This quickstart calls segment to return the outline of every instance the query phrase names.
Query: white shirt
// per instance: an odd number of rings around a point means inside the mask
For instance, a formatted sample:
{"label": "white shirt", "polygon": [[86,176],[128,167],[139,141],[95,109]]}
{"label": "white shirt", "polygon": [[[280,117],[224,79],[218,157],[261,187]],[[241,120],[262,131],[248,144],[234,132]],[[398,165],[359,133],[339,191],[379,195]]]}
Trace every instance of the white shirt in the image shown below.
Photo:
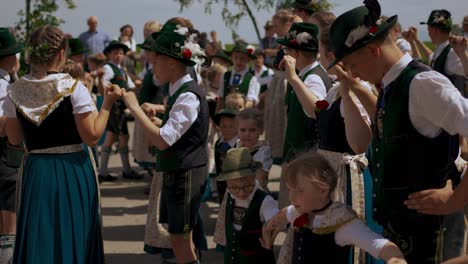
{"label": "white shirt", "polygon": [[[96,111],[96,107],[92,98],[86,86],[83,83],[79,82],[78,83],[70,97],[73,109],[73,114],[79,114],[91,112]],[[16,118],[16,107],[10,98],[7,95],[6,98],[3,102],[2,108],[1,110],[7,118]],[[52,74],[50,78],[54,78]],[[29,78],[26,76],[22,78]],[[33,81],[36,79],[30,79]],[[49,78],[48,76],[44,78]]]}
{"label": "white shirt", "polygon": [[[259,214],[260,220],[264,223],[268,221],[279,212],[278,205],[277,201],[271,196],[270,195],[266,195],[264,199],[260,208]],[[251,202],[256,191],[260,188],[257,182],[254,189],[252,192],[246,200],[242,200],[236,199],[234,194],[229,193],[229,194],[234,201],[234,206],[239,207],[245,208],[249,208]],[[233,228],[237,231],[241,230],[242,226],[233,223]],[[229,192],[229,190],[226,191]]]}
{"label": "white shirt", "polygon": [[[379,258],[380,253],[383,248],[389,241],[389,240],[374,232],[359,219],[356,218],[337,229],[335,233],[335,241],[338,246],[354,245],[364,250],[376,258]],[[292,204],[291,205],[286,208],[286,216],[290,224],[292,224],[296,218],[300,216],[300,215]],[[309,226],[320,226],[320,223],[326,221],[326,215],[316,215],[309,224]],[[313,250],[320,250],[318,249],[310,249]]]}
{"label": "white shirt", "polygon": [[[269,85],[273,77],[274,73],[272,69],[270,69],[264,65],[262,65],[262,67],[260,71],[258,72],[255,71],[255,68],[253,68],[255,73],[255,77],[256,77],[260,85],[260,86],[265,85]],[[266,77],[262,77],[262,74],[266,71],[268,71],[268,75]]]}
{"label": "white shirt", "polygon": [[[304,81],[304,83],[308,90],[315,95],[318,99],[318,100],[322,100],[325,99],[326,95],[327,94],[325,85],[321,77],[315,74],[311,74],[307,76],[307,77]],[[318,61],[315,61],[315,62],[307,66],[300,71],[298,75],[301,79],[303,78],[305,74],[314,68],[320,65]],[[311,116],[310,115],[304,111],[304,113],[309,117]]]}
{"label": "white shirt", "polygon": [[[452,135],[459,134],[466,137],[468,136],[468,99],[464,98],[460,93],[446,77],[435,71],[426,71],[415,75],[410,85],[409,96],[409,114],[411,122],[418,132],[427,137],[434,138],[442,132],[442,129]],[[384,76],[382,80],[383,86],[385,87],[397,78],[403,70],[413,60],[409,54],[405,54]]]}
{"label": "white shirt", "polygon": [[129,40],[125,41],[120,41],[120,37],[118,37],[114,39],[118,41],[121,43],[126,45],[130,50],[131,51],[135,52],[136,50],[136,41],[133,37]]}
{"label": "white shirt", "polygon": [[[181,93],[174,103],[169,113],[169,117],[166,123],[160,130],[160,134],[163,140],[170,146],[177,142],[188,130],[190,128],[197,118],[200,110],[200,101],[194,93],[190,92]],[[174,83],[170,83],[169,92],[170,96],[174,95],[179,88],[184,84],[193,80],[188,73],[187,74]]]}
{"label": "white shirt", "polygon": [[5,71],[2,69],[0,69],[0,116],[3,116],[3,105],[7,96],[7,92],[8,92],[7,88],[11,79],[10,80],[10,75]]}
{"label": "white shirt", "polygon": [[[248,91],[246,96],[246,100],[248,101],[252,101],[256,103],[258,103],[259,102],[260,84],[255,76],[253,76],[250,81]],[[234,69],[231,73],[231,77],[229,81],[230,85],[231,84],[236,73],[241,75],[240,84],[243,80],[249,69],[246,67],[243,71],[239,72],[235,72]],[[219,79],[219,84],[218,95],[220,98],[224,98],[224,74],[223,77]]]}
{"label": "white shirt", "polygon": [[[448,75],[452,75],[465,76],[463,66],[458,55],[454,52],[453,48],[451,48],[447,56],[447,58],[445,64],[445,71]],[[447,45],[449,45],[449,41],[448,40],[438,45],[437,46],[434,52],[429,57],[429,61],[433,62],[434,60],[438,58]]]}
{"label": "white shirt", "polygon": [[[102,78],[104,87],[106,87],[111,83],[110,80],[114,78],[115,75],[110,65],[107,64],[103,66],[104,73]],[[129,89],[133,89],[135,88],[135,84],[134,83],[128,75],[122,70],[122,66],[120,65],[116,65],[114,64],[118,69],[125,73],[127,80],[127,85]]]}
{"label": "white shirt", "polygon": [[402,37],[398,37],[400,38],[397,38],[396,43],[397,45],[403,53],[410,53],[411,55],[412,51],[411,44]]}

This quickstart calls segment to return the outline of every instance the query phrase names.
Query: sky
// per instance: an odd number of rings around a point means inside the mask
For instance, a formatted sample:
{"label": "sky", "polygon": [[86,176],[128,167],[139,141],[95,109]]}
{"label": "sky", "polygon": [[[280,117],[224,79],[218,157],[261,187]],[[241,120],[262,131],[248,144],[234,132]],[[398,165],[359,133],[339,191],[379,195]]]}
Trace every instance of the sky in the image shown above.
{"label": "sky", "polygon": [[[134,36],[138,43],[143,41],[142,29],[145,22],[151,20],[163,22],[172,17],[177,16],[185,17],[191,20],[197,29],[208,32],[214,30],[218,32],[219,39],[224,43],[232,43],[232,33],[225,25],[221,16],[223,1],[219,4],[215,5],[211,14],[205,14],[203,0],[194,0],[195,4],[181,12],[178,2],[171,0],[75,0],[77,8],[69,11],[63,3],[55,15],[67,21],[61,27],[65,32],[77,36],[82,32],[87,30],[86,19],[91,15],[97,15],[99,22],[98,29],[107,32],[111,37],[115,38],[119,36],[119,30],[122,25],[131,24],[134,28],[135,34]],[[468,0],[381,0],[382,15],[390,15],[398,14],[400,22],[404,28],[414,25],[419,26],[421,38],[428,39],[426,26],[419,25],[419,21],[426,21],[432,9],[448,9],[452,14],[454,23],[460,24],[464,16],[468,14]],[[24,8],[25,0],[1,0],[2,4],[0,11],[0,26],[13,26],[18,19],[17,12]],[[236,30],[242,38],[251,43],[257,43],[256,34],[249,18],[245,15]],[[329,0],[336,5],[332,11],[337,15],[362,4],[362,0]],[[253,10],[262,35],[265,22],[274,14],[274,10],[263,10],[259,11]]]}

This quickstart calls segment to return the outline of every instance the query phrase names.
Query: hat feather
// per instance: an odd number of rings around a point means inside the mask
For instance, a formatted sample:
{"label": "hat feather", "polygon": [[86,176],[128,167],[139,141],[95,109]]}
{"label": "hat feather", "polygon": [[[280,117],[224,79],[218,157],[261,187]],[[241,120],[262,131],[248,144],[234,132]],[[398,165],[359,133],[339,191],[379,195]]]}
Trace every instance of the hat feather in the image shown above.
{"label": "hat feather", "polygon": [[372,26],[376,25],[378,20],[380,19],[381,13],[381,7],[378,1],[376,0],[364,0],[364,4],[367,8],[369,11],[369,12],[365,19],[365,25],[369,27]]}

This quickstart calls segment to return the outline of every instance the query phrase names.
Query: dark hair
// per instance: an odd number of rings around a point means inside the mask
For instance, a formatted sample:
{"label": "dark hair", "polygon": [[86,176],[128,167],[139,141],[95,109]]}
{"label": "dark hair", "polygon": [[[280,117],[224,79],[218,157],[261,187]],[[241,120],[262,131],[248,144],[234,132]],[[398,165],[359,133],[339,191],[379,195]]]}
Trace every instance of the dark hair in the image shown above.
{"label": "dark hair", "polygon": [[237,116],[238,120],[254,120],[256,123],[257,128],[263,129],[264,127],[263,114],[256,108],[249,108],[242,110]]}
{"label": "dark hair", "polygon": [[120,28],[120,33],[124,33],[123,32],[126,28],[130,28],[131,32],[131,37],[133,36],[134,32],[133,27],[129,24],[127,24],[123,26]]}
{"label": "dark hair", "polygon": [[331,194],[336,187],[338,179],[338,177],[336,173],[333,169],[328,161],[324,157],[319,154],[315,152],[306,152],[298,156],[285,167],[285,178],[288,185],[293,186],[298,186],[299,182],[299,178],[306,178],[311,181],[316,185],[323,188],[328,188]]}
{"label": "dark hair", "polygon": [[66,51],[68,50],[68,42],[63,31],[56,27],[50,26],[44,26],[40,27],[32,33],[29,39],[27,46],[29,53],[29,60],[31,64],[44,65],[52,63],[55,59],[58,54],[62,49]]}

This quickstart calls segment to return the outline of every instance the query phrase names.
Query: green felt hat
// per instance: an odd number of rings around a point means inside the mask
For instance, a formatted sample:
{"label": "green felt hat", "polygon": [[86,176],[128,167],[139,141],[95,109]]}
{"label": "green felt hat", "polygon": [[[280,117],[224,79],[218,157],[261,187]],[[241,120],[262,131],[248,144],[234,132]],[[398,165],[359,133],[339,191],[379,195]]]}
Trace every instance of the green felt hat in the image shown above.
{"label": "green felt hat", "polygon": [[314,1],[308,0],[297,0],[293,2],[291,6],[294,8],[306,10],[310,12],[314,12],[316,11],[314,7],[316,6],[310,3]]}
{"label": "green felt hat", "polygon": [[248,148],[242,147],[244,148],[235,148],[228,150],[227,154],[223,161],[222,168],[220,176],[217,177],[217,181],[223,181],[235,179],[253,175],[256,173],[257,169],[261,168],[261,163],[254,161],[254,160]]}
{"label": "green felt hat", "polygon": [[0,57],[4,57],[6,56],[13,55],[20,52],[24,49],[24,44],[20,42],[17,42],[15,38],[8,29],[9,28],[0,28]]}
{"label": "green felt hat", "polygon": [[213,57],[213,58],[217,57],[215,58],[220,58],[224,60],[230,64],[231,65],[233,65],[232,61],[230,57],[230,53],[229,53],[226,51],[219,49]]}
{"label": "green felt hat", "polygon": [[246,53],[251,59],[255,59],[255,57],[253,54],[255,50],[255,48],[242,41],[237,41],[234,45],[230,53],[232,54],[234,52],[239,52]]}
{"label": "green felt hat", "polygon": [[318,51],[318,40],[317,36],[318,32],[318,28],[316,25],[309,23],[294,23],[289,30],[286,36],[277,40],[277,43],[287,47],[299,50],[314,52]]}
{"label": "green felt hat", "polygon": [[420,22],[420,24],[426,24],[430,26],[445,29],[451,29],[452,27],[452,20],[451,13],[448,11],[444,9],[440,10],[433,10],[429,16],[427,22]]}
{"label": "green felt hat", "polygon": [[332,67],[346,56],[352,53],[370,43],[386,35],[393,26],[394,26],[398,19],[397,15],[391,17],[386,20],[382,20],[380,17],[380,7],[377,1],[369,1],[374,3],[374,6],[360,6],[344,13],[337,18],[330,28],[330,38],[332,43],[334,55],[336,59],[328,66],[328,69]]}
{"label": "green felt hat", "polygon": [[[191,59],[195,53],[195,46],[197,45],[192,43],[187,40],[187,36],[174,31],[161,31],[158,37],[154,42],[149,48],[149,49],[170,57],[173,58],[187,66],[193,66],[197,63]],[[187,46],[192,48],[185,47]],[[196,47],[198,49],[200,47]]]}
{"label": "green felt hat", "polygon": [[146,38],[143,43],[139,44],[137,44],[137,47],[141,49],[146,50],[150,49],[150,46],[154,43],[155,39],[153,36],[156,36],[156,38],[159,34],[159,32],[154,32],[156,33],[153,33]]}
{"label": "green felt hat", "polygon": [[70,52],[69,56],[83,54],[89,51],[89,49],[85,48],[83,44],[80,39],[76,38],[70,38],[72,39],[68,39],[68,44]]}
{"label": "green felt hat", "polygon": [[234,118],[237,116],[238,112],[238,110],[229,108],[224,108],[226,109],[223,109],[219,112],[213,116],[213,120],[216,125],[219,126],[221,118],[223,117],[227,117]]}
{"label": "green felt hat", "polygon": [[124,53],[124,54],[128,52],[129,49],[127,45],[124,44],[119,42],[116,40],[112,40],[104,50],[103,53],[107,55],[109,52],[115,49],[123,49]]}

